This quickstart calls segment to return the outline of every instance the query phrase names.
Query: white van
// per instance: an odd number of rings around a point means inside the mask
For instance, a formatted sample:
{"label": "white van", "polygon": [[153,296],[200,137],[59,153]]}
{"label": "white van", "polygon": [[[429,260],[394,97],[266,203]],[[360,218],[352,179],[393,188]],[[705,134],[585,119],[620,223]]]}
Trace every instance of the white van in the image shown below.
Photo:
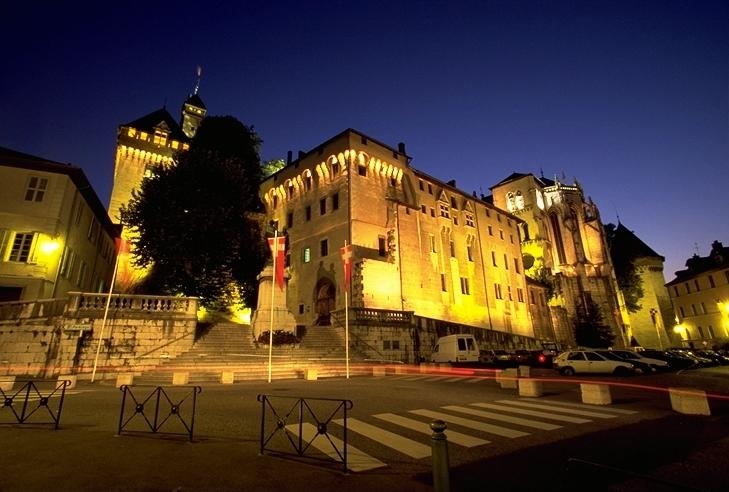
{"label": "white van", "polygon": [[431,362],[478,362],[479,358],[479,348],[473,335],[463,334],[450,335],[439,338],[432,351],[431,358]]}

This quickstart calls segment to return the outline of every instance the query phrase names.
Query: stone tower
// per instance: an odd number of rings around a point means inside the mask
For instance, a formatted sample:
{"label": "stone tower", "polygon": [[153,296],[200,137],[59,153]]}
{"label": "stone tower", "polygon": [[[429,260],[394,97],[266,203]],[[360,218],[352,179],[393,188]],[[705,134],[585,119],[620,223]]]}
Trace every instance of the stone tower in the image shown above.
{"label": "stone tower", "polygon": [[[108,209],[110,218],[117,223],[121,222],[119,210],[122,205],[126,205],[132,197],[132,191],[138,189],[143,179],[152,174],[155,167],[174,164],[174,154],[188,149],[190,141],[207,111],[197,92],[197,85],[195,92],[189,96],[182,106],[179,124],[164,107],[130,122],[118,126],[112,191]],[[130,262],[131,258],[129,252],[121,252],[119,256],[119,265],[116,284],[117,288],[125,290],[144,275],[143,271],[133,267]],[[127,241],[131,238],[129,229],[124,228],[122,234]]]}

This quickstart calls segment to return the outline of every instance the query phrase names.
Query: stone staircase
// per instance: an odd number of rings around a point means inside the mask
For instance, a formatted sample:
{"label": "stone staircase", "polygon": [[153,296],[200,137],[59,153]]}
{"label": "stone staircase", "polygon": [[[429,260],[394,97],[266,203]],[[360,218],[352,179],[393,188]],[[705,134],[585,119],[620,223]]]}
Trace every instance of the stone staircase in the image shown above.
{"label": "stone staircase", "polygon": [[[255,343],[251,326],[229,322],[219,322],[211,327],[209,331],[197,341],[191,350],[135,377],[134,384],[171,385],[174,373],[188,372],[188,384],[220,382],[222,372],[232,372],[235,381],[254,380],[268,380],[269,346]],[[342,376],[346,374],[346,354],[343,328],[328,326],[309,327],[299,346],[275,347],[271,350],[271,379],[288,379],[303,378],[307,369],[316,369],[318,377]],[[350,376],[372,372],[359,362],[364,360],[364,355],[350,351]]]}

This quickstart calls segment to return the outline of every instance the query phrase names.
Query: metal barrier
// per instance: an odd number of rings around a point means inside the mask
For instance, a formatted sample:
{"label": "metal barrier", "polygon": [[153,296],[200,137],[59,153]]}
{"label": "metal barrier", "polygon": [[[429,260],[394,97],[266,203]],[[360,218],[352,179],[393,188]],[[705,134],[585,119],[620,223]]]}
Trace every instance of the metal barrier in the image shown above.
{"label": "metal barrier", "polygon": [[709,492],[705,489],[702,489],[661,479],[657,477],[642,474],[619,468],[576,458],[568,458],[565,469],[569,487],[565,490],[584,490],[596,487],[599,481],[601,471],[607,479],[615,481],[619,477],[635,482],[643,482],[643,486],[636,488],[629,488],[625,490],[650,490],[654,492]]}
{"label": "metal barrier", "polygon": [[[344,473],[348,473],[347,450],[347,412],[354,406],[351,400],[278,396],[259,394],[256,399],[261,402],[260,455],[267,451],[287,454],[279,449],[274,449],[274,437],[283,435],[286,439],[280,439],[285,445],[287,441],[299,457],[303,456],[312,446],[317,447],[320,441],[315,443],[318,438],[322,437],[326,439],[331,446],[331,452],[327,453],[329,457],[342,462]],[[338,415],[342,416],[342,440],[330,434],[329,425]],[[267,428],[266,410],[271,412],[272,419],[268,421],[274,424]]]}
{"label": "metal barrier", "polygon": [[[161,386],[154,387],[151,392],[142,399],[135,395],[134,390],[142,390],[150,387],[121,385],[119,389],[123,392],[118,430],[118,436],[133,422],[140,422],[139,416],[151,432],[156,433],[172,418],[183,425],[191,443],[193,440],[197,395],[203,389],[198,386],[174,386],[175,396],[171,395],[169,391]],[[190,405],[182,406],[187,400],[191,400]],[[187,410],[190,406],[187,417],[182,410]],[[131,412],[125,412],[129,406]],[[131,432],[138,429],[126,429]],[[126,413],[130,413],[125,420]]]}
{"label": "metal barrier", "polygon": [[[53,388],[44,393],[39,387],[44,382],[28,381],[16,381],[23,384],[19,389],[7,391],[0,389],[0,395],[3,401],[2,409],[9,409],[18,423],[27,423],[30,418],[37,414],[44,415],[47,413],[54,425],[55,431],[59,428],[66,388],[71,382],[67,380],[49,382],[45,383],[46,385],[51,384]],[[54,397],[58,397],[57,404],[57,408],[53,409],[51,406]],[[42,408],[46,412],[39,412]],[[16,405],[20,401],[20,406]]]}

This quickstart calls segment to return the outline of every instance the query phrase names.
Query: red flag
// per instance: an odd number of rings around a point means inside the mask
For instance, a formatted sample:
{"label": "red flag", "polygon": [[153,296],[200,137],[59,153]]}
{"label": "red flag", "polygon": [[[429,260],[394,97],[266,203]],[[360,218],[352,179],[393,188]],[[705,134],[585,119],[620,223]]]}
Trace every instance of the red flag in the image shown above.
{"label": "red flag", "polygon": [[115,240],[115,250],[117,255],[122,254],[127,254],[130,250],[130,246],[129,241],[118,236]]}
{"label": "red flag", "polygon": [[275,282],[282,291],[284,287],[284,275],[285,259],[286,239],[283,235],[275,238],[268,238],[268,242],[272,255],[275,256]]}
{"label": "red flag", "polygon": [[352,266],[353,248],[351,244],[340,248],[340,254],[343,262],[344,274],[344,287],[345,291],[349,291],[349,288],[351,280]]}

